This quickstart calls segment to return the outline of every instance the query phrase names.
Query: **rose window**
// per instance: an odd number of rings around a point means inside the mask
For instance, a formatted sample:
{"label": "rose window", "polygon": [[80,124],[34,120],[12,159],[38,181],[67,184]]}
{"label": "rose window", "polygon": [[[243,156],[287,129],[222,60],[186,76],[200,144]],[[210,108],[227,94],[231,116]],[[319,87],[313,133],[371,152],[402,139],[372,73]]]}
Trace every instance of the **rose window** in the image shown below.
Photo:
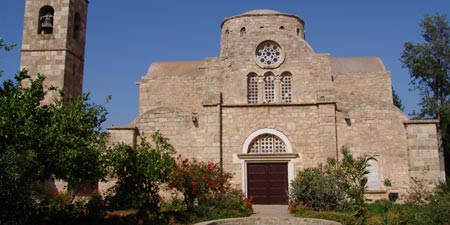
{"label": "rose window", "polygon": [[265,67],[271,68],[276,66],[280,64],[281,63],[283,59],[282,50],[280,46],[276,43],[272,41],[265,41],[258,46],[256,50],[256,61],[260,66]]}

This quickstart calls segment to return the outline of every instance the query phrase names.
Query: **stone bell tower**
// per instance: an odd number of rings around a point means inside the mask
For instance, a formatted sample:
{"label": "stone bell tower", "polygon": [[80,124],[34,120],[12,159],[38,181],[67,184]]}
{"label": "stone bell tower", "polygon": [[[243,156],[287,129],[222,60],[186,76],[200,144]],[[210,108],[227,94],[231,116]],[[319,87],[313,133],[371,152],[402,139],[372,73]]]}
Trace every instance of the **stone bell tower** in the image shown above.
{"label": "stone bell tower", "polygon": [[[36,77],[38,73],[45,75],[46,79],[44,83],[44,89],[51,86],[64,90],[65,96],[70,96],[75,97],[81,95],[82,91],[84,64],[85,44],[88,0],[26,0],[22,47],[21,50],[21,68],[27,69],[32,79]],[[49,91],[43,104],[47,104],[56,98],[58,93],[54,91]]]}

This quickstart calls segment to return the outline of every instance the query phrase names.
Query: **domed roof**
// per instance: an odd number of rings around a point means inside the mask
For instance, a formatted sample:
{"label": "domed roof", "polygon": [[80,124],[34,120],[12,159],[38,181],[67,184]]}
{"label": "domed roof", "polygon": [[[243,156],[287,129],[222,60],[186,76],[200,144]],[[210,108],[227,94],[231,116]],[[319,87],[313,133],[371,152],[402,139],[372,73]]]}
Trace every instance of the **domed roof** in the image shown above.
{"label": "domed roof", "polygon": [[225,18],[222,23],[221,26],[222,27],[225,22],[232,19],[243,17],[248,17],[267,16],[283,16],[292,17],[296,19],[301,23],[304,24],[303,20],[299,17],[295,15],[288,14],[273,10],[267,9],[258,9],[254,10],[248,11],[247,12],[237,15],[229,17],[230,18]]}
{"label": "domed roof", "polygon": [[278,11],[267,9],[256,9],[258,10],[254,10],[248,11],[242,14],[243,15],[255,15],[272,14],[284,14]]}

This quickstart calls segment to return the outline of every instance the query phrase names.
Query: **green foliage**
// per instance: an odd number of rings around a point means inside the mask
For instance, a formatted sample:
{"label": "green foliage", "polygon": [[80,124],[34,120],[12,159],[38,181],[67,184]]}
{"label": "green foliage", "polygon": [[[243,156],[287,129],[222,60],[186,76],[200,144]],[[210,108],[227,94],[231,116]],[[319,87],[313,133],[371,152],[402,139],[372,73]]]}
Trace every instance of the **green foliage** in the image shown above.
{"label": "green foliage", "polygon": [[315,211],[305,206],[299,206],[295,209],[291,210],[291,211],[295,216],[307,218],[313,218],[329,220],[338,222],[344,225],[352,225],[357,224],[357,218],[355,217],[351,214],[346,212],[328,211]]}
{"label": "green foliage", "polygon": [[105,176],[105,172],[101,158],[106,149],[107,133],[103,131],[101,124],[106,121],[107,112],[103,106],[92,103],[89,99],[89,94],[84,94],[79,98],[75,99],[70,97],[66,97],[58,99],[49,106],[50,114],[48,120],[48,127],[44,130],[48,145],[48,151],[39,159],[43,163],[46,169],[44,175],[47,177],[53,174],[55,178],[67,181],[69,190],[74,190],[77,186],[86,181],[91,181],[94,186],[99,180]]}
{"label": "green foliage", "polygon": [[216,194],[207,196],[198,202],[198,206],[195,208],[194,213],[203,221],[228,218],[245,217],[249,216],[253,213],[252,206],[252,199],[247,199],[240,190],[231,189],[226,192],[219,192]]}
{"label": "green foliage", "polygon": [[0,37],[0,50],[10,51],[10,50],[16,46],[16,44],[6,44],[3,42],[3,38],[1,37]]}
{"label": "green foliage", "polygon": [[[3,39],[0,35],[0,50],[9,51],[17,45],[14,44],[5,44],[3,41]],[[2,69],[1,71],[0,69],[0,78],[3,73]]]}
{"label": "green foliage", "polygon": [[394,103],[394,105],[403,111],[404,110],[404,106],[400,97],[396,91],[394,89],[392,85],[393,105]]}
{"label": "green foliage", "polygon": [[422,33],[425,43],[419,44],[414,44],[408,41],[404,45],[404,49],[401,55],[401,59],[403,66],[409,68],[411,79],[411,84],[419,90],[422,98],[421,107],[421,116],[430,116],[436,118],[439,113],[439,107],[447,104],[450,85],[450,70],[450,26],[446,16],[440,15],[431,16],[426,14],[420,25],[422,28]]}
{"label": "green foliage", "polygon": [[112,188],[112,192],[109,200],[113,207],[120,208],[127,208],[132,207],[144,210],[151,209],[158,211],[160,199],[158,194],[161,184],[167,181],[170,173],[175,164],[174,160],[171,156],[175,151],[173,147],[169,144],[168,139],[163,137],[159,132],[155,132],[152,136],[154,147],[142,137],[141,143],[135,148],[128,145],[122,144],[117,145],[110,149],[108,155],[108,161],[111,175],[117,179],[116,185]]}
{"label": "green foliage", "polygon": [[364,157],[354,159],[353,156],[348,149],[343,149],[342,152],[343,157],[340,164],[339,170],[340,176],[343,180],[343,187],[349,199],[348,203],[354,214],[358,219],[359,224],[363,224],[366,214],[367,209],[366,207],[364,194],[365,194],[367,187],[367,175],[369,174],[367,161]]}
{"label": "green foliage", "polygon": [[314,168],[308,168],[299,172],[295,180],[291,182],[290,199],[290,208],[295,209],[306,206],[316,210],[351,210],[353,214],[357,219],[359,224],[363,224],[366,217],[367,209],[365,203],[365,195],[367,180],[366,175],[369,173],[367,169],[367,160],[363,158],[354,159],[352,154],[346,148],[341,151],[343,156],[340,162],[334,159],[330,159],[325,167],[321,166]]}
{"label": "green foliage", "polygon": [[307,168],[297,174],[296,179],[291,182],[291,189],[289,194],[290,204],[296,206],[306,204],[311,208],[318,210],[343,210],[346,195],[342,187],[341,181],[335,172],[337,170],[331,166],[320,166],[313,168]]}
{"label": "green foliage", "polygon": [[220,170],[218,164],[210,162],[207,163],[203,162],[199,162],[195,160],[189,161],[189,159],[182,159],[181,154],[177,158],[177,162],[170,176],[169,184],[170,188],[175,188],[183,194],[185,203],[188,210],[193,210],[196,200],[200,201],[212,194],[213,195],[217,193],[223,193],[227,192],[229,188],[229,184],[228,180],[231,178],[231,174]]}
{"label": "green foliage", "polygon": [[43,144],[39,138],[41,134],[41,127],[46,126],[46,122],[42,120],[48,113],[48,108],[38,108],[40,100],[43,99],[45,93],[42,88],[42,83],[44,78],[40,76],[35,80],[30,82],[30,88],[23,88],[20,84],[21,81],[28,78],[26,71],[22,71],[15,77],[15,81],[9,80],[4,81],[0,89],[0,201],[2,205],[0,213],[0,223],[11,221],[15,221],[21,223],[30,220],[34,213],[34,208],[33,204],[34,196],[34,186],[44,168],[39,161],[40,148]]}
{"label": "green foliage", "polygon": [[414,44],[408,41],[404,45],[404,49],[401,54],[401,59],[403,66],[409,69],[412,86],[418,91],[421,97],[420,108],[419,118],[428,117],[439,119],[439,133],[442,138],[440,145],[440,150],[444,151],[447,174],[450,172],[450,117],[450,100],[449,96],[450,92],[450,26],[449,21],[445,15],[425,15],[420,25],[422,28],[422,37],[426,43]]}
{"label": "green foliage", "polygon": [[40,105],[46,93],[43,87],[44,76],[38,75],[34,81],[28,77],[27,71],[23,70],[12,80],[5,80],[0,88],[0,201],[2,205],[0,219],[2,223],[10,220],[19,223],[29,223],[36,211],[34,204],[38,201],[36,184],[53,177],[68,181],[70,190],[82,181],[89,180],[95,182],[103,176],[102,167],[99,159],[107,136],[100,130],[101,124],[104,120],[106,113],[103,107],[90,103],[87,95],[75,100],[69,99],[59,100],[49,105]]}
{"label": "green foliage", "polygon": [[415,204],[420,205],[424,204],[428,202],[428,198],[430,197],[431,193],[428,187],[428,183],[425,178],[423,178],[411,177],[411,185],[408,189],[406,194],[404,197],[404,201],[409,204]]}

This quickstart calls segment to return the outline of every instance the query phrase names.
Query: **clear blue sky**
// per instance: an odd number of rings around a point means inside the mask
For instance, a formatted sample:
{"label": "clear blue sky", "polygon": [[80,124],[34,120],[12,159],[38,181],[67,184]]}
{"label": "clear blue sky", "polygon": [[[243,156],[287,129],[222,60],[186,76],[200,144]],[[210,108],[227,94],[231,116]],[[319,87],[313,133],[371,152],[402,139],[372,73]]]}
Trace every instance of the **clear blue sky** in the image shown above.
{"label": "clear blue sky", "polygon": [[[334,56],[375,56],[380,57],[391,74],[393,85],[405,104],[407,114],[417,108],[418,98],[416,93],[408,91],[410,78],[407,70],[403,69],[399,59],[405,41],[422,42],[419,24],[425,13],[450,15],[450,0],[444,0],[308,0],[167,0],[161,1],[145,0],[118,1],[114,0],[91,0],[89,5],[84,80],[84,92],[90,92],[94,103],[103,104],[108,94],[112,96],[111,102],[106,105],[109,112],[108,120],[105,125],[126,125],[136,117],[138,112],[138,87],[134,84],[145,74],[151,62],[168,61],[198,60],[219,55],[220,27],[222,19],[256,9],[270,9],[297,15],[305,21],[307,40],[316,53],[328,53]],[[25,0],[5,0],[1,2],[0,15],[0,35],[6,43],[18,43],[17,47],[11,52],[0,52],[0,68],[6,72],[0,80],[11,78],[19,68],[24,8]]]}

